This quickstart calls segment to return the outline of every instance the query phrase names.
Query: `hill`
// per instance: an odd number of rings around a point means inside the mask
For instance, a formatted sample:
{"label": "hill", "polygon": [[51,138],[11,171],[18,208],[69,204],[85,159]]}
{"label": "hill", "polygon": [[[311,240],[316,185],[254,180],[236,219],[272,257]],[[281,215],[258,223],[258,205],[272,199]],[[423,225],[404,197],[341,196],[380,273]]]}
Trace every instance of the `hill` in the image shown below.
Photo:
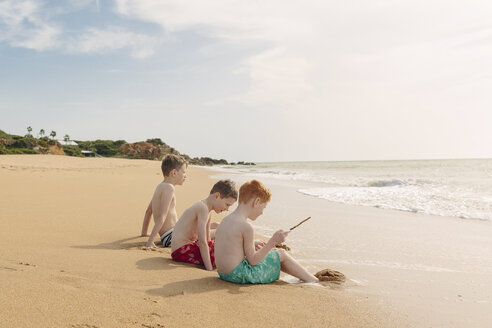
{"label": "hill", "polygon": [[87,154],[92,154],[104,157],[116,157],[134,159],[139,159],[160,160],[167,154],[171,153],[183,156],[190,164],[207,166],[216,165],[228,165],[229,163],[224,159],[215,159],[207,157],[191,157],[186,154],[182,154],[178,151],[165,143],[160,138],[148,139],[143,142],[129,143],[124,140],[101,140],[89,141],[75,140],[76,145],[62,145],[59,141],[46,137],[36,138],[31,135],[21,136],[7,134],[0,129],[0,154],[53,154],[84,157],[83,151]]}

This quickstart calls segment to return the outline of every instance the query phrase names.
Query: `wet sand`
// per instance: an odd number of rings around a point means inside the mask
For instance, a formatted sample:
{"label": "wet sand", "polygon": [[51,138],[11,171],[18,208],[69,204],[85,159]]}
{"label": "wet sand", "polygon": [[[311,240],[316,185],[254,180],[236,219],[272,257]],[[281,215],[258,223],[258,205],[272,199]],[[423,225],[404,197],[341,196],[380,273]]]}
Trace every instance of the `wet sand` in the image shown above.
{"label": "wet sand", "polygon": [[[290,233],[286,242],[291,248],[291,254],[298,259],[313,273],[326,267],[343,272],[350,280],[345,285],[344,291],[378,306],[378,311],[397,322],[399,327],[407,324],[413,327],[472,327],[489,328],[492,317],[492,225],[490,221],[438,216],[336,203],[299,193],[297,189],[318,187],[314,184],[271,179],[261,179],[272,190],[272,198],[262,217],[256,220],[257,232],[269,236],[278,228],[288,229],[307,216],[312,216],[310,220]],[[239,184],[253,177],[240,174],[216,173],[215,178],[230,177]],[[288,275],[284,280],[293,281]]]}

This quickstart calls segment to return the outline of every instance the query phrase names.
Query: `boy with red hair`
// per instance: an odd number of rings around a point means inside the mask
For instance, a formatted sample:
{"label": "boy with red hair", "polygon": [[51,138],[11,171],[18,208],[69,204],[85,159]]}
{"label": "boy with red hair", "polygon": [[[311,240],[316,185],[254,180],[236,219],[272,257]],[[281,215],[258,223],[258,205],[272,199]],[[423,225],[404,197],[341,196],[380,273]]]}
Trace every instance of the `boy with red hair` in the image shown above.
{"label": "boy with red hair", "polygon": [[252,180],[242,185],[239,191],[239,199],[237,209],[222,220],[216,231],[215,248],[215,259],[218,273],[221,279],[231,282],[243,284],[248,283],[269,283],[278,279],[281,271],[294,276],[306,282],[318,282],[317,278],[311,274],[284,250],[273,248],[278,243],[283,242],[290,231],[277,230],[266,244],[254,241],[254,228],[246,219],[254,221],[262,214],[271,196],[270,192],[260,181]]}

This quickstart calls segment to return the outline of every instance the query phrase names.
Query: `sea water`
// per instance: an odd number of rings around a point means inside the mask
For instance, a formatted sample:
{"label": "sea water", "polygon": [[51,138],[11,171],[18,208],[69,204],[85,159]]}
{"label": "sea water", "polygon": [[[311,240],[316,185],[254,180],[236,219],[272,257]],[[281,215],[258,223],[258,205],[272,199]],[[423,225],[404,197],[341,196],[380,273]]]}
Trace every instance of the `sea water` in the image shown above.
{"label": "sea water", "polygon": [[492,159],[459,159],[453,160],[369,161],[345,162],[303,162],[259,163],[253,166],[227,166],[222,168],[227,171],[240,173],[244,176],[261,180],[267,179],[288,184],[307,197],[316,197],[329,201],[362,206],[367,206],[443,216],[451,216],[466,219],[492,220]]}
{"label": "sea water", "polygon": [[[259,179],[272,191],[272,198],[262,216],[253,222],[258,237],[269,238],[277,229],[288,229],[307,216],[313,216],[310,220],[289,233],[285,244],[291,247],[290,254],[311,272],[329,268],[343,272],[349,280],[343,287],[364,299],[367,294],[387,311],[402,314],[417,327],[487,327],[492,318],[490,308],[492,301],[492,205],[492,158],[461,160],[369,161],[353,162],[313,162],[259,163],[254,166],[229,166],[220,168],[221,172],[216,172],[215,178],[230,178],[240,185],[247,180]],[[281,279],[292,283],[298,280],[283,274]]]}

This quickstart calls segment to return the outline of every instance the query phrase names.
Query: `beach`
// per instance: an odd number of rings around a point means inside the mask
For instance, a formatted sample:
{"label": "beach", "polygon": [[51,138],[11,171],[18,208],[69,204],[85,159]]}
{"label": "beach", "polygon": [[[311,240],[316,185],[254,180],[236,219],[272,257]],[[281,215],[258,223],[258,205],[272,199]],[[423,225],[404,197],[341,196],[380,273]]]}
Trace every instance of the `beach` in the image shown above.
{"label": "beach", "polygon": [[[156,185],[161,181],[160,162],[156,161],[97,158],[79,158],[50,155],[1,155],[0,160],[0,319],[2,327],[254,327],[406,327],[411,320],[398,312],[381,306],[380,298],[353,282],[343,285],[315,285],[287,283],[288,279],[267,285],[237,285],[221,281],[215,271],[209,272],[195,266],[171,261],[169,249],[144,250],[146,238],[139,236],[144,212]],[[188,206],[207,195],[215,180],[209,177],[214,172],[196,167],[189,167],[185,184],[176,188],[178,216]],[[343,266],[325,263],[322,268],[344,269]],[[345,270],[350,279],[364,275]],[[333,234],[343,235],[347,232],[334,227]],[[340,214],[350,216],[350,211],[343,207]],[[214,215],[213,220],[220,221],[221,216]],[[314,270],[319,263],[308,267]]]}

